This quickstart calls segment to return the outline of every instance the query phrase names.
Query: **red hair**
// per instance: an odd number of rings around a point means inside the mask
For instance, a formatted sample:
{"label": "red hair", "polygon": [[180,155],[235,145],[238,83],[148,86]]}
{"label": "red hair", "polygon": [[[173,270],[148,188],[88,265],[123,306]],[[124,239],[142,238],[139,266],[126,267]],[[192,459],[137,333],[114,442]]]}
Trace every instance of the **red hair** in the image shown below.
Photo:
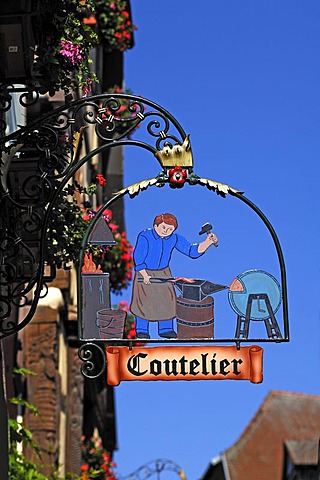
{"label": "red hair", "polygon": [[178,222],[175,216],[169,213],[162,213],[164,214],[157,215],[154,220],[154,222],[153,224],[157,226],[163,222],[169,225],[173,225],[175,229],[178,227]]}

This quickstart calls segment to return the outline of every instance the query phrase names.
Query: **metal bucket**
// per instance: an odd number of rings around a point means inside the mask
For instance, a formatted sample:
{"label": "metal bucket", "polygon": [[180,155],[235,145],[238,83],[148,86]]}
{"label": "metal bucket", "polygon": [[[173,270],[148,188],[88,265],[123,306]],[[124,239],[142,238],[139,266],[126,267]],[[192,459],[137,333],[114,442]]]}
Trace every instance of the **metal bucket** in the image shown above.
{"label": "metal bucket", "polygon": [[124,331],[126,315],[126,312],[122,310],[104,309],[97,312],[96,324],[99,329],[101,339],[124,339]]}
{"label": "metal bucket", "polygon": [[214,301],[213,297],[207,297],[199,302],[192,300],[183,298],[181,295],[177,299],[177,311],[176,315],[177,319],[177,335],[179,339],[207,338],[214,339]]}

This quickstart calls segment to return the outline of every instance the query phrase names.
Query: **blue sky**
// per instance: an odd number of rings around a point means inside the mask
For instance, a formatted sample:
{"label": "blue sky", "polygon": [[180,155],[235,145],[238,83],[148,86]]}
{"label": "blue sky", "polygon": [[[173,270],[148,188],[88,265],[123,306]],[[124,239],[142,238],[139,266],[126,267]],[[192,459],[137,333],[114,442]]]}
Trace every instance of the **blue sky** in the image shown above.
{"label": "blue sky", "polygon": [[[125,85],[134,92],[164,106],[191,136],[196,174],[237,187],[264,212],[276,230],[284,253],[287,270],[291,342],[287,344],[264,345],[264,382],[259,385],[238,381],[178,382],[126,382],[115,388],[119,451],[115,454],[119,474],[126,475],[154,458],[168,458],[182,466],[189,480],[195,480],[203,474],[210,460],[236,441],[270,390],[283,390],[320,395],[319,262],[319,238],[320,68],[320,3],[316,0],[205,0],[198,2],[175,0],[132,0],[133,19],[138,28],[135,47],[125,54]],[[175,256],[173,263],[174,274],[208,279],[217,283],[230,283],[235,276],[250,268],[261,268],[280,278],[274,246],[266,229],[249,209],[230,196],[223,200],[204,188],[187,186],[179,192],[153,188],[126,203],[126,221],[129,239],[134,243],[137,232],[150,226],[159,209],[175,212],[179,219],[179,231],[193,241],[197,241],[199,228],[206,221],[213,223],[220,242],[218,249],[212,249],[196,263]],[[157,162],[138,148],[125,150],[125,183],[129,184],[160,173]],[[215,321],[217,330],[234,332],[235,315],[227,306],[226,297],[222,292],[216,300]],[[145,139],[142,127],[135,135],[134,139]],[[129,300],[130,290],[122,296]],[[162,479],[176,477],[170,474]]]}

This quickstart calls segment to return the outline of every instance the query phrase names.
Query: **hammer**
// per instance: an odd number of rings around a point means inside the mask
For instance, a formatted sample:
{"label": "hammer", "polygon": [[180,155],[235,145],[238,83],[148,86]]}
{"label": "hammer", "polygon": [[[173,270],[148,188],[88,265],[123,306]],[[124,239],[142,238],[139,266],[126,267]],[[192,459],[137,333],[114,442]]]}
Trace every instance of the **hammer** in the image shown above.
{"label": "hammer", "polygon": [[[199,235],[202,235],[206,233],[206,234],[210,234],[213,227],[210,223],[206,222],[208,223],[203,224],[199,233]],[[214,244],[216,248],[218,245],[218,244]]]}

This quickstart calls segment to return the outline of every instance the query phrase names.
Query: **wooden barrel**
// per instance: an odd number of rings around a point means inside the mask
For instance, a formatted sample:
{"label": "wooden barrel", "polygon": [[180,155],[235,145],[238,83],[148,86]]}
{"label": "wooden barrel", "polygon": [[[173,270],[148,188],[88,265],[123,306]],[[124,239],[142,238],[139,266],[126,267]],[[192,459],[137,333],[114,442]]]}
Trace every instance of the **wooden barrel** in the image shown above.
{"label": "wooden barrel", "polygon": [[102,309],[97,312],[96,324],[99,329],[101,339],[122,339],[124,336],[124,329],[126,316],[126,312],[122,310],[112,309]]}
{"label": "wooden barrel", "polygon": [[214,338],[214,301],[213,297],[209,296],[199,302],[197,301],[186,299],[181,296],[177,297],[177,311],[176,315],[177,319],[177,335],[179,339],[208,338]]}

